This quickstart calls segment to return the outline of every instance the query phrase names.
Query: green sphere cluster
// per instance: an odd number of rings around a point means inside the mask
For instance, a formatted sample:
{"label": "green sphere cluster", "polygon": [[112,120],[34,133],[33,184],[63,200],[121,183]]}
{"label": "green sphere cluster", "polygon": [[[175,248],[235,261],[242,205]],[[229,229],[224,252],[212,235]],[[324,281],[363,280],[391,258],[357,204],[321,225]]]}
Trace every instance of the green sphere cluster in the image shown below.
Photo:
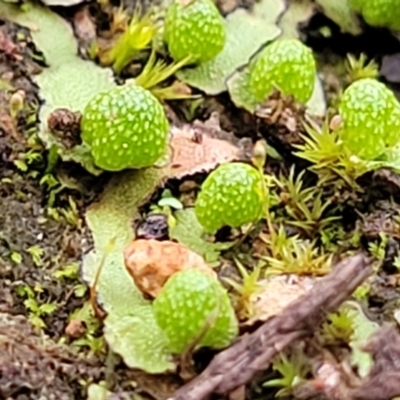
{"label": "green sphere cluster", "polygon": [[298,40],[294,39],[283,39],[276,41],[269,45],[259,54],[250,67],[250,90],[257,101],[262,102],[277,88],[284,94],[292,96],[301,103],[306,103],[310,98],[313,92],[316,75],[316,67],[314,58],[311,49],[306,46]]}
{"label": "green sphere cluster", "polygon": [[153,307],[157,323],[164,332],[169,342],[170,352],[177,354],[181,354],[198,339],[196,348],[207,347],[218,349],[228,346],[238,333],[238,323],[228,295],[226,291],[218,280],[198,269],[194,268],[180,271],[170,277],[153,303]]}
{"label": "green sphere cluster", "polygon": [[339,108],[339,113],[343,121],[343,126],[340,132],[341,139],[347,148],[355,155],[361,158],[372,160],[378,157],[384,153],[386,148],[396,145],[400,139],[400,106],[393,93],[383,84],[371,78],[366,78],[354,82],[346,89],[342,96]]}
{"label": "green sphere cluster", "polygon": [[136,85],[127,84],[97,95],[86,107],[83,113],[81,124],[81,135],[83,142],[90,147],[95,164],[100,168],[110,171],[118,171],[131,168],[141,168],[151,166],[164,155],[167,149],[169,130],[169,124],[162,106],[159,102],[148,90]]}
{"label": "green sphere cluster", "polygon": [[244,163],[229,163],[221,165],[207,177],[202,186],[195,205],[195,211],[199,221],[208,232],[213,233],[224,226],[229,226],[234,228],[249,223],[255,222],[260,216],[262,211],[263,199],[262,178],[259,172],[253,167]]}
{"label": "green sphere cluster", "polygon": [[223,50],[226,40],[225,23],[214,3],[210,0],[174,0],[173,4],[168,8],[165,20],[164,29],[164,39],[168,46],[169,53],[177,62],[189,56],[191,57],[191,62],[200,63],[213,59]]}

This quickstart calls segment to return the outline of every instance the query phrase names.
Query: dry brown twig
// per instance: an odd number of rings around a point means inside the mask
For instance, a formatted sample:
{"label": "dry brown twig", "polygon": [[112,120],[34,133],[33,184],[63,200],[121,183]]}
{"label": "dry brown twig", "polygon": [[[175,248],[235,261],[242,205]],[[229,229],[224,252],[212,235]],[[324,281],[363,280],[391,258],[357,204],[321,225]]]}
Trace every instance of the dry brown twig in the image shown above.
{"label": "dry brown twig", "polygon": [[207,399],[213,393],[226,394],[251,381],[254,376],[268,367],[274,357],[295,341],[312,334],[323,319],[326,313],[337,309],[367,277],[371,271],[370,261],[362,253],[343,260],[333,269],[331,273],[316,283],[312,290],[285,308],[282,313],[268,320],[257,330],[251,334],[243,336],[229,348],[219,353],[201,374],[178,390],[169,400],[200,400]]}

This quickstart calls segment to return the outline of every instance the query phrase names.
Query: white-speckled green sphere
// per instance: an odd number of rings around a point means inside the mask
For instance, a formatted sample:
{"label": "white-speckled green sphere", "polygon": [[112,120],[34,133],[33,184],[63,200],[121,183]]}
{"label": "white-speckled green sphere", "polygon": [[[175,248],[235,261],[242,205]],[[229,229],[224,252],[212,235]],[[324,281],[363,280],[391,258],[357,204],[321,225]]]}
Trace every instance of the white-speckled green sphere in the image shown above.
{"label": "white-speckled green sphere", "polygon": [[222,286],[219,281],[198,269],[194,268],[180,271],[170,277],[153,303],[153,307],[157,323],[164,332],[169,342],[170,352],[180,354],[197,340],[208,322],[210,326],[203,337],[198,342],[196,348],[207,347],[218,349],[228,346],[238,333],[238,323],[227,292]]}
{"label": "white-speckled green sphere", "polygon": [[343,122],[343,127],[340,132],[341,138],[348,149],[354,154],[361,158],[368,159],[375,159],[383,153],[387,147],[391,147],[398,143],[400,139],[400,106],[393,93],[383,84],[373,79],[368,78],[356,81],[349,86],[343,94],[339,108],[339,112]]}
{"label": "white-speckled green sphere", "polygon": [[259,172],[253,167],[244,163],[229,163],[221,165],[208,176],[202,185],[201,190],[196,200],[195,210],[198,220],[207,232],[214,233],[219,229],[225,226],[235,227],[239,227],[245,224],[255,222],[261,215],[263,202],[262,189],[262,179]]}
{"label": "white-speckled green sphere", "polygon": [[213,59],[223,50],[226,40],[225,23],[214,3],[210,0],[174,0],[173,4],[168,8],[165,20],[164,29],[164,39],[168,46],[169,53],[175,61],[179,61],[189,56],[193,57],[190,61],[198,63],[204,62]]}
{"label": "white-speckled green sphere", "polygon": [[276,41],[269,45],[259,54],[250,67],[250,89],[257,101],[262,102],[277,88],[285,95],[292,95],[295,99],[301,103],[306,103],[310,98],[313,92],[316,73],[316,67],[314,58],[311,49],[298,40],[294,39],[283,39]]}
{"label": "white-speckled green sphere", "polygon": [[394,30],[400,30],[400,5],[399,0],[349,0],[349,5],[352,10],[362,15],[367,24],[376,27],[383,27]]}
{"label": "white-speckled green sphere", "polygon": [[169,128],[169,124],[162,106],[156,98],[147,90],[137,85],[127,84],[97,95],[86,107],[83,113],[81,124],[81,135],[83,142],[90,146],[95,164],[102,169],[112,171],[119,171],[125,169],[136,169],[151,166],[165,154],[167,147]]}

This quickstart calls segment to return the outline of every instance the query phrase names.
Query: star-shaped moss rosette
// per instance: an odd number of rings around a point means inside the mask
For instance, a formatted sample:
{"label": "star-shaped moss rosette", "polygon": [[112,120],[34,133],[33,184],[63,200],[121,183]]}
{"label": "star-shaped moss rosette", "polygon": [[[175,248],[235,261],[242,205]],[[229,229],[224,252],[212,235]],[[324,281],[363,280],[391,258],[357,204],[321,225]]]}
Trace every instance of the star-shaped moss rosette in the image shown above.
{"label": "star-shaped moss rosette", "polygon": [[195,349],[206,347],[220,349],[228,346],[238,333],[238,323],[227,292],[218,280],[199,269],[193,268],[180,271],[171,276],[153,303],[154,314],[157,322],[167,337],[170,351],[175,354],[181,354],[191,348]]}
{"label": "star-shaped moss rosette", "polygon": [[229,226],[235,228],[239,227],[245,224],[254,222],[261,216],[263,203],[263,186],[262,177],[258,170],[250,165],[243,163],[227,163],[220,166],[209,175],[202,185],[201,190],[196,200],[195,209],[197,218],[206,231],[213,233],[224,226]]}
{"label": "star-shaped moss rosette", "polygon": [[127,84],[115,88],[107,92],[101,93],[89,102],[83,113],[81,125],[81,134],[83,142],[90,147],[96,165],[104,170],[113,171],[119,171],[125,169],[135,169],[152,166],[166,154],[169,128],[169,124],[162,106],[156,98],[147,90],[135,84]]}

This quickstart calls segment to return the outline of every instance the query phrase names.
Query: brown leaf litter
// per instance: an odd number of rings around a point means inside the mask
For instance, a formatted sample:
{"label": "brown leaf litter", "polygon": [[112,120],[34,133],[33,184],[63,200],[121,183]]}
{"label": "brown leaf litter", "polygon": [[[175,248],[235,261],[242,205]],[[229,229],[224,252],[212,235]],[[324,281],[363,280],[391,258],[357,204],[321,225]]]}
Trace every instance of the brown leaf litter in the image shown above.
{"label": "brown leaf litter", "polygon": [[244,325],[252,325],[259,321],[266,321],[270,318],[281,313],[284,308],[311,290],[316,280],[315,278],[301,277],[294,275],[280,275],[268,279],[257,281],[261,289],[254,294],[250,300],[252,304],[252,316],[246,321]]}
{"label": "brown leaf litter", "polygon": [[220,164],[240,159],[239,148],[225,140],[219,139],[199,130],[195,125],[185,125],[182,127],[173,127],[171,130],[171,145],[172,158],[166,174],[168,178],[175,178],[180,179],[189,175],[193,175],[197,173],[210,171]]}

